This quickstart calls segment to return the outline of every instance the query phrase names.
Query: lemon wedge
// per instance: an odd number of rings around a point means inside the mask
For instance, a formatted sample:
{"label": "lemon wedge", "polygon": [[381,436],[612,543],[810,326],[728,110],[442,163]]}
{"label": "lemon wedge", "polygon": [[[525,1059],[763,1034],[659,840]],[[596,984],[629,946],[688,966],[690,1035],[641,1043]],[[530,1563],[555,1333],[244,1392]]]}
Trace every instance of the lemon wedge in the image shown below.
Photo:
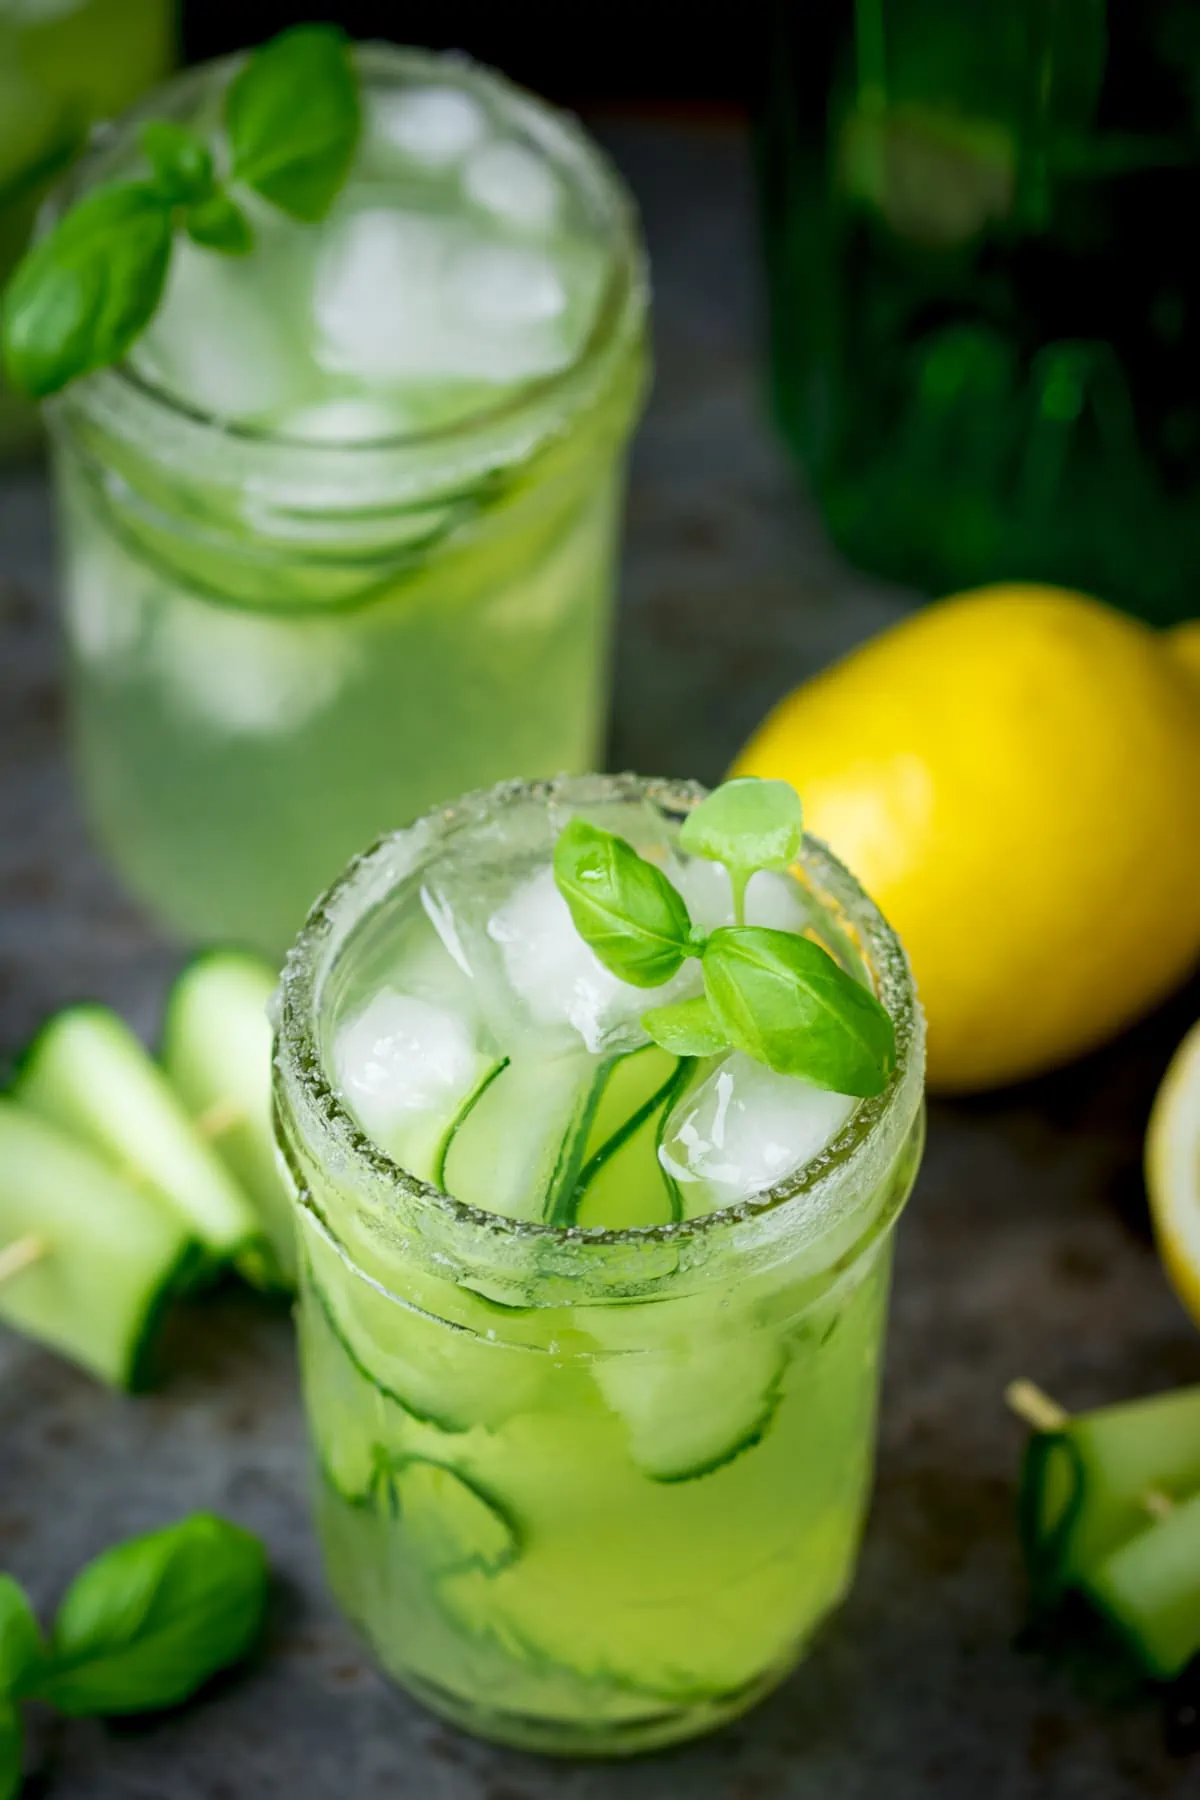
{"label": "lemon wedge", "polygon": [[1159,1087],[1149,1120],[1145,1150],[1146,1181],[1155,1233],[1164,1267],[1176,1292],[1195,1321],[1200,1325],[1200,1022],[1180,1044]]}

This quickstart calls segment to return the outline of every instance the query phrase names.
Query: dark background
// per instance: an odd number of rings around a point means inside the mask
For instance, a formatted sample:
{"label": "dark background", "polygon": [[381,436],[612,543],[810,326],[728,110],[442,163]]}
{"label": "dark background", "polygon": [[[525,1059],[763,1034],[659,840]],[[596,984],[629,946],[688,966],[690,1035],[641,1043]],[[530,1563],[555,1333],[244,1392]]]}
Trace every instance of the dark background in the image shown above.
{"label": "dark background", "polygon": [[[724,109],[742,102],[758,80],[766,36],[769,0],[739,0],[721,7],[683,6],[676,0],[594,0],[554,6],[503,5],[493,0],[412,0],[403,6],[370,0],[305,8],[283,0],[250,0],[235,7],[217,7],[200,0],[184,0],[183,13],[184,47],[188,60],[198,60],[260,41],[286,26],[309,18],[334,19],[356,38],[379,37],[441,49],[460,49],[503,69],[512,78],[560,102],[591,105],[665,104],[675,108]],[[832,0],[799,0],[800,5],[830,4]]]}

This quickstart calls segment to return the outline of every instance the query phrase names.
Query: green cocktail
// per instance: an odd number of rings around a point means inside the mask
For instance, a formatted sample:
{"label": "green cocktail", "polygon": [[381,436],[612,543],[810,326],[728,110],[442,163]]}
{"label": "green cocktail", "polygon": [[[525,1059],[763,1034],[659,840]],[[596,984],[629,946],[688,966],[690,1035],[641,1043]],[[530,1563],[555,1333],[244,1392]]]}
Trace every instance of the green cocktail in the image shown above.
{"label": "green cocktail", "polygon": [[677,836],[701,789],[597,776],[473,796],[380,843],[316,907],[285,969],[276,1066],[279,1138],[298,1190],[303,1374],[317,1469],[317,1515],[331,1585],[389,1673],[438,1710],[487,1736],[560,1753],[622,1754],[692,1736],[751,1704],[791,1666],[851,1580],[870,1482],[893,1225],[912,1185],[922,1140],[922,1029],[902,948],[851,876],[810,840],[791,872],[753,876],[745,918],[817,942],[883,1003],[895,1029],[895,1065],[881,1092],[865,1099],[823,1090],[735,1051],[681,1057],[652,1042],[639,1021],[647,1006],[695,993],[694,964],[654,991],[615,980],[576,933],[551,871],[555,842],[569,817],[583,816],[633,844],[684,895],[694,926],[709,932],[734,917],[725,871],[681,852]]}
{"label": "green cocktail", "polygon": [[[91,122],[120,111],[166,72],[173,51],[173,0],[0,0],[0,289],[23,252],[48,185],[78,149]],[[0,373],[0,457],[25,447],[34,438],[34,409],[8,390]]]}
{"label": "green cocktail", "polygon": [[[625,443],[643,394],[645,292],[636,228],[624,190],[574,123],[469,62],[373,45],[356,52],[364,124],[348,179],[320,224],[299,223],[247,191],[239,195],[256,237],[249,256],[221,256],[178,235],[165,300],[124,364],[79,379],[49,407],[57,450],[78,763],[95,831],[130,885],[172,927],[194,938],[230,937],[282,952],[312,899],[358,847],[462,789],[506,777],[584,768],[597,758]],[[232,64],[183,76],[143,109],[214,135]],[[138,170],[138,113],[92,151],[63,198]]]}

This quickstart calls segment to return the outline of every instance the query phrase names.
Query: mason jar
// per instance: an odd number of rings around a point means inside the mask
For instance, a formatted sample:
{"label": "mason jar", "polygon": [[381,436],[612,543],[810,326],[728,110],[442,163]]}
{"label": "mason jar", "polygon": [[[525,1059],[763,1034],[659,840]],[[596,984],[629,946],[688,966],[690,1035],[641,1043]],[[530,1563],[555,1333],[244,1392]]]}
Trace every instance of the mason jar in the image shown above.
{"label": "mason jar", "polygon": [[[636,221],[620,181],[576,123],[463,59],[370,45],[356,52],[367,120],[357,166],[326,224],[300,227],[247,200],[278,287],[264,315],[257,262],[177,246],[171,281],[194,283],[193,323],[163,352],[158,319],[125,364],[79,379],[49,406],[60,514],[75,760],[94,833],[129,887],[167,926],[187,938],[241,940],[280,955],[314,897],[356,848],[471,785],[584,768],[597,761],[603,718],[625,446],[644,392],[646,289]],[[522,168],[550,184],[565,223],[530,241],[532,226],[487,215],[487,244],[542,272],[587,284],[588,316],[576,349],[562,365],[502,382],[488,358],[495,337],[458,327],[457,351],[479,378],[439,389],[402,333],[422,264],[389,257],[390,286],[375,294],[366,265],[362,323],[337,318],[357,397],[231,418],[230,367],[252,388],[293,331],[306,358],[328,244],[363,218],[384,228],[407,192],[370,122],[428,91],[456,97]],[[134,166],[142,117],[208,122],[236,65],[224,61],[181,76],[103,136],[60,194],[59,206]],[[409,210],[400,221],[415,243],[441,220],[464,269],[485,215],[438,165],[433,227]],[[361,375],[389,357],[405,366],[406,429],[379,425],[385,381]],[[488,304],[529,306],[500,281]],[[479,299],[458,278],[449,300],[468,309]],[[313,352],[311,380],[350,380],[319,367]],[[253,315],[260,337],[232,342]],[[210,391],[226,411],[205,410]]]}
{"label": "mason jar", "polygon": [[[903,949],[868,897],[822,845],[807,840],[795,872],[825,936],[874,989],[896,1027],[897,1066],[884,1093],[858,1104],[827,1147],[775,1185],[700,1218],[626,1229],[562,1228],[469,1205],[408,1171],[366,1136],[347,1106],[335,1051],[343,1023],[382,982],[403,983],[406,909],[443,865],[489,880],[577,810],[630,837],[671,838],[704,791],[692,784],[599,777],[496,789],[443,808],[356,860],[313,911],[284,968],[276,1048],[276,1131],[295,1189],[301,1292],[298,1318],[319,1532],[331,1589],[390,1676],[454,1722],[490,1738],[554,1753],[610,1755],[649,1749],[705,1731],[749,1706],[792,1668],[851,1584],[870,1491],[894,1229],[915,1177],[923,1140],[923,1027]],[[511,1160],[504,1124],[475,1158],[483,1169]]]}

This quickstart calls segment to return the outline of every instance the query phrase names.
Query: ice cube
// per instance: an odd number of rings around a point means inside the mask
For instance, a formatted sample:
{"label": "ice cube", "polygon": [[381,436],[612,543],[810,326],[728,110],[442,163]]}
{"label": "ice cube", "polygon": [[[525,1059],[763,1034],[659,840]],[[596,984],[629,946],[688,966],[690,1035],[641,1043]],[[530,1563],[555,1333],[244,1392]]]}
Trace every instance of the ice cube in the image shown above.
{"label": "ice cube", "polygon": [[548,866],[521,882],[484,915],[474,911],[445,889],[429,883],[422,897],[428,913],[451,955],[476,983],[481,1007],[496,1038],[507,1047],[532,1040],[548,1055],[582,1045],[593,1054],[621,1054],[649,1042],[639,1020],[647,1009],[700,991],[698,965],[691,961],[672,982],[652,990],[625,984],[605,969],[578,933]]}
{"label": "ice cube", "polygon": [[560,275],[550,258],[536,249],[516,245],[466,243],[453,253],[446,274],[446,299],[460,318],[488,332],[503,333],[557,320],[566,307],[566,295]]}
{"label": "ice cube", "polygon": [[432,168],[448,167],[462,158],[484,135],[488,124],[483,107],[470,95],[452,87],[432,87],[405,92],[375,93],[369,99],[367,122],[368,130],[411,158]]}
{"label": "ice cube", "polygon": [[332,227],[319,255],[313,297],[318,359],[326,369],[365,380],[484,381],[508,383],[551,372],[570,360],[571,349],[564,326],[565,290],[554,263],[538,250],[472,240],[466,221],[380,208],[364,208]]}
{"label": "ice cube", "polygon": [[781,1075],[739,1052],[732,1052],[696,1087],[684,1095],[668,1119],[659,1152],[662,1167],[680,1185],[688,1217],[746,1200],[791,1176],[826,1147],[845,1124],[858,1103],[854,1098],[813,1087],[793,1076]]}
{"label": "ice cube", "polygon": [[567,292],[555,263],[539,250],[510,244],[464,242],[448,257],[443,286],[446,328],[454,344],[448,356],[456,373],[508,384],[553,372],[569,363],[574,349],[566,325]]}
{"label": "ice cube", "polygon": [[338,1083],[364,1128],[386,1148],[394,1147],[407,1124],[450,1117],[473,1088],[487,1060],[476,1043],[470,1020],[447,1008],[420,997],[386,987],[377,992],[359,1015],[337,1033],[333,1060]]}
{"label": "ice cube", "polygon": [[449,221],[394,209],[366,208],[353,213],[330,228],[318,257],[313,299],[319,358],[325,367],[367,378],[438,372],[443,332],[439,306],[442,272],[454,231]]}
{"label": "ice cube", "polygon": [[176,239],[166,292],[157,313],[135,348],[134,361],[149,378],[198,410],[223,418],[246,419],[278,410],[301,389],[307,377],[303,354],[282,325],[257,255],[238,260],[199,248],[181,236]]}
{"label": "ice cube", "polygon": [[267,736],[293,729],[321,712],[331,703],[358,664],[357,638],[342,624],[316,619],[297,622],[235,612],[180,593],[160,616],[153,644],[153,657],[174,705],[190,721],[227,736]]}
{"label": "ice cube", "polygon": [[532,150],[516,141],[501,139],[483,145],[472,154],[463,171],[464,192],[478,205],[512,225],[531,231],[544,231],[553,226],[561,206],[561,187],[556,176]]}

